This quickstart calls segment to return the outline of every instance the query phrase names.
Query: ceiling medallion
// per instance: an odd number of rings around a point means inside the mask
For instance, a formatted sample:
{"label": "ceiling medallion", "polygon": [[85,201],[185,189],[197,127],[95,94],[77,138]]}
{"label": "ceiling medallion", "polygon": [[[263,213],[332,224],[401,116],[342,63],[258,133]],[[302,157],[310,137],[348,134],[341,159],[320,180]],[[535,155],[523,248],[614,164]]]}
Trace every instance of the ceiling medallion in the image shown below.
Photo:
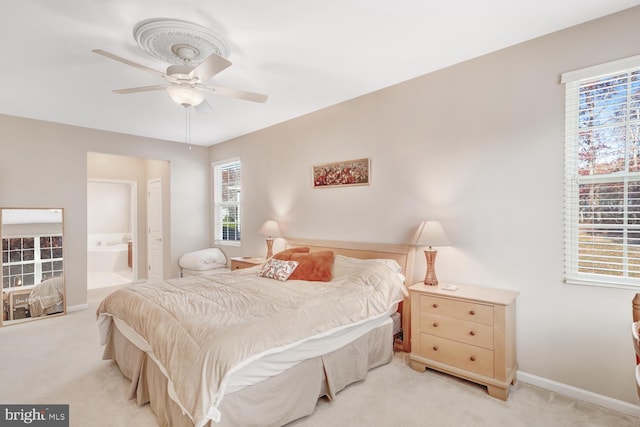
{"label": "ceiling medallion", "polygon": [[134,38],[141,48],[153,56],[163,61],[177,65],[183,65],[185,56],[193,63],[199,63],[214,53],[225,58],[229,56],[229,48],[220,35],[200,25],[185,21],[166,18],[153,18],[142,21],[135,25],[133,32]]}

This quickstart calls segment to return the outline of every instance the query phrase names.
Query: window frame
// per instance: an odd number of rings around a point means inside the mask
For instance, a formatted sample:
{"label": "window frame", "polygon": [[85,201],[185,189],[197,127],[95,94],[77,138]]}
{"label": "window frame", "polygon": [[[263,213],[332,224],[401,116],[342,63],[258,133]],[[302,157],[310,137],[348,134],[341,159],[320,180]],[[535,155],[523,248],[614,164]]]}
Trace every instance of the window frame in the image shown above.
{"label": "window frame", "polygon": [[[605,287],[631,289],[637,290],[640,286],[640,278],[625,277],[623,273],[628,271],[627,246],[627,235],[629,231],[639,231],[628,220],[628,182],[638,180],[640,172],[629,172],[628,165],[629,144],[625,144],[624,152],[625,164],[625,171],[605,174],[579,175],[579,145],[579,102],[581,84],[605,79],[611,76],[626,73],[629,77],[633,71],[640,71],[640,55],[564,73],[561,77],[561,83],[566,85],[565,114],[565,217],[564,222],[565,264],[564,279],[567,284],[589,285]],[[623,223],[615,226],[607,224],[598,227],[594,221],[591,230],[623,229],[622,277],[611,275],[578,272],[579,260],[579,232],[580,226],[579,213],[580,201],[579,184],[588,184],[613,183],[621,183],[625,189],[621,204]],[[629,112],[629,100],[632,94],[627,91],[625,113]],[[625,115],[624,126],[628,130],[632,121]]]}
{"label": "window frame", "polygon": [[[242,230],[242,172],[241,157],[234,157],[225,160],[217,161],[212,163],[213,185],[213,201],[212,206],[213,210],[212,214],[213,232],[213,240],[216,245],[241,246]],[[233,202],[225,201],[221,201],[222,183],[220,182],[221,172],[224,168],[232,167],[236,163],[239,171],[238,183],[240,188],[237,193],[238,197],[237,201]],[[238,240],[232,240],[224,239],[223,224],[223,218],[220,218],[220,212],[225,208],[236,207],[237,217],[234,222],[240,236]]]}

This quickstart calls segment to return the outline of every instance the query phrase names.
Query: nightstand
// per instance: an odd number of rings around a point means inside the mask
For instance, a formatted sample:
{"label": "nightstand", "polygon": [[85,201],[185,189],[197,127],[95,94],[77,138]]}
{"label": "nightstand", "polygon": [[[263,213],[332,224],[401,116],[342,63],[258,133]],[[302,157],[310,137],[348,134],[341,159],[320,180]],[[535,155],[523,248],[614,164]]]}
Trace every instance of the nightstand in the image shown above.
{"label": "nightstand", "polygon": [[[422,373],[427,367],[487,386],[489,395],[507,401],[510,384],[515,384],[517,366],[515,344],[515,302],[518,292],[466,285],[442,284],[438,286],[426,286],[422,282],[409,287],[411,303],[411,347],[410,362],[413,369]],[[447,290],[447,285],[452,288]]]}
{"label": "nightstand", "polygon": [[256,257],[232,257],[231,260],[231,271],[235,270],[247,268],[252,267],[263,264],[266,260],[264,258]]}

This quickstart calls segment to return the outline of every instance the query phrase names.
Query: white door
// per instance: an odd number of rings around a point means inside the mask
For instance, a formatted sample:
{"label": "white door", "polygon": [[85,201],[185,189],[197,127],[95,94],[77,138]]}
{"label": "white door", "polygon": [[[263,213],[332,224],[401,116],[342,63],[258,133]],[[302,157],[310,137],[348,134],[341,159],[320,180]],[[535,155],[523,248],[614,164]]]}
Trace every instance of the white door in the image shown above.
{"label": "white door", "polygon": [[163,262],[162,203],[161,182],[160,178],[148,181],[148,198],[147,211],[148,233],[148,280],[151,282],[161,281],[163,278]]}

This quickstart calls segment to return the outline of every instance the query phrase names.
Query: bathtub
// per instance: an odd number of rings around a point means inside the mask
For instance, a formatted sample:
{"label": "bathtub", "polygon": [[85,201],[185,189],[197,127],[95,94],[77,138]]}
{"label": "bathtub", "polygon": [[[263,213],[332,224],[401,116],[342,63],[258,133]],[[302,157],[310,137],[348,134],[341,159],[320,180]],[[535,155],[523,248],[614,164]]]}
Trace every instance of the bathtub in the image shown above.
{"label": "bathtub", "polygon": [[87,268],[88,272],[115,272],[129,270],[128,261],[128,243],[120,243],[122,244],[117,244],[97,246],[88,247],[87,262]]}

